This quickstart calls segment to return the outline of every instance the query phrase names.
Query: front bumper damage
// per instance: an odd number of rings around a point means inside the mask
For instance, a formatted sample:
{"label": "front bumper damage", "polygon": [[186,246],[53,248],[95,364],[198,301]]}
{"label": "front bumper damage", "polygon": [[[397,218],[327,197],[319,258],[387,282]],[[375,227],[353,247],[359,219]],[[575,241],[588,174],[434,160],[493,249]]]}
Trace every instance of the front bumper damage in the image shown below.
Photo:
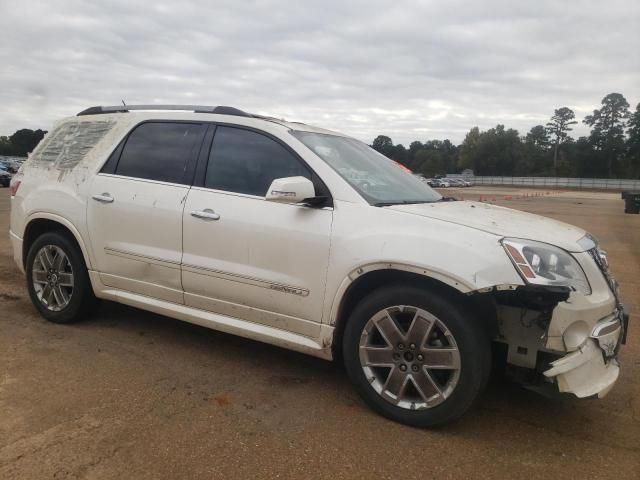
{"label": "front bumper damage", "polygon": [[603,276],[594,263],[589,264],[585,261],[585,270],[588,274],[593,290],[592,295],[584,295],[569,289],[562,290],[529,286],[521,286],[511,290],[494,290],[493,295],[496,302],[497,333],[494,340],[506,346],[507,370],[511,377],[528,388],[550,396],[557,392],[570,393],[578,397],[603,397],[609,392],[619,377],[620,370],[617,355],[620,347],[624,342],[628,330],[629,316],[619,299],[617,284],[609,274]]}
{"label": "front bumper damage", "polygon": [[[550,379],[555,379],[560,392],[572,393],[580,398],[596,396],[602,398],[609,392],[619,377],[619,366],[616,356],[619,346],[623,343],[628,325],[628,315],[622,304],[615,314],[601,320],[596,324],[588,338],[574,350],[559,359],[552,362],[550,369],[544,371],[544,376]],[[571,345],[573,332],[568,332],[566,344]]]}

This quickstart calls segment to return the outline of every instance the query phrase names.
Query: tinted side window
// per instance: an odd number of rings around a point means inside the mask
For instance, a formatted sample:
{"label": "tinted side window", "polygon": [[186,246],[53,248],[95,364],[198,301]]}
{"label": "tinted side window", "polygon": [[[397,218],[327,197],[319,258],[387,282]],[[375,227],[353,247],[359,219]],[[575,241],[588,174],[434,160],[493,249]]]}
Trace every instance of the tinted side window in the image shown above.
{"label": "tinted side window", "polygon": [[178,123],[145,123],[140,125],[130,134],[122,151],[115,173],[119,175],[183,184],[188,161],[193,156],[192,152],[200,135],[202,127],[198,124]]}
{"label": "tinted side window", "polygon": [[304,165],[282,145],[268,137],[259,133],[238,128],[219,126],[216,130],[205,179],[205,187],[214,189],[259,196],[265,196],[272,181],[277,178],[296,176],[302,176],[311,179],[311,171]]}

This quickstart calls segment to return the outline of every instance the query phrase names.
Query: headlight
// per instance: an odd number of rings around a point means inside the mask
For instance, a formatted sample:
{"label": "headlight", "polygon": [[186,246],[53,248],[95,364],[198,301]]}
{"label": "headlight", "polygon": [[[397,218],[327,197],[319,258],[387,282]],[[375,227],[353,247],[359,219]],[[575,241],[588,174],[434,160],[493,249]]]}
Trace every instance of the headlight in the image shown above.
{"label": "headlight", "polygon": [[548,244],[525,239],[505,238],[502,242],[504,248],[522,277],[527,283],[539,285],[570,287],[586,295],[591,294],[591,289],[586,277],[578,262],[567,252],[555,246]]}

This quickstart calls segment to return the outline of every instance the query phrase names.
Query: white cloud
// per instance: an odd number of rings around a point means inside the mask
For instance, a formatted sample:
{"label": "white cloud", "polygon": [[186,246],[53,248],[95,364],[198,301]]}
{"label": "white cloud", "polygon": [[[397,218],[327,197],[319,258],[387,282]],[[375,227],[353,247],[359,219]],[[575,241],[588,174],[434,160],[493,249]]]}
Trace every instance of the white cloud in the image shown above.
{"label": "white cloud", "polygon": [[[598,106],[601,97],[612,91],[623,93],[633,106],[640,100],[640,34],[640,3],[634,0],[598,2],[429,1],[399,2],[326,0],[321,2],[239,1],[133,1],[87,2],[83,0],[59,0],[52,2],[25,1],[0,3],[0,66],[0,134],[10,134],[18,128],[49,128],[55,119],[76,113],[90,105],[129,103],[192,103],[233,106],[257,113],[266,113],[342,131],[370,142],[377,134],[388,134],[397,143],[448,137],[457,143],[474,124],[486,129],[501,122],[524,133],[535,124],[545,122],[559,106],[571,106],[580,118]],[[574,134],[586,134],[586,127],[577,124]]]}

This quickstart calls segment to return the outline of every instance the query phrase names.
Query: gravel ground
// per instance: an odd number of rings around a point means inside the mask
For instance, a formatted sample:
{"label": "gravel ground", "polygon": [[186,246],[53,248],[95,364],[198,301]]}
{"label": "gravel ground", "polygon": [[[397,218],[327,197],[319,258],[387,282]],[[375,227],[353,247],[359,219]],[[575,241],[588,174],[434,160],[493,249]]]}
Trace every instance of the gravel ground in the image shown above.
{"label": "gravel ground", "polygon": [[[369,411],[353,392],[341,366],[119,305],[104,302],[87,321],[69,327],[45,323],[28,301],[23,278],[13,264],[7,235],[9,211],[8,189],[0,190],[0,276],[0,479],[86,478],[330,478],[551,478],[556,477],[638,479],[640,466],[640,330],[638,312],[640,308],[640,215],[625,215],[618,193],[554,192],[478,187],[460,190],[446,189],[446,194],[477,200],[480,195],[495,203],[548,216],[586,228],[600,239],[620,282],[624,300],[632,307],[631,330],[626,348],[621,351],[622,375],[617,385],[605,399],[552,401],[495,378],[477,408],[455,425],[437,430],[419,430],[392,423]],[[544,196],[521,196],[536,193]]]}

